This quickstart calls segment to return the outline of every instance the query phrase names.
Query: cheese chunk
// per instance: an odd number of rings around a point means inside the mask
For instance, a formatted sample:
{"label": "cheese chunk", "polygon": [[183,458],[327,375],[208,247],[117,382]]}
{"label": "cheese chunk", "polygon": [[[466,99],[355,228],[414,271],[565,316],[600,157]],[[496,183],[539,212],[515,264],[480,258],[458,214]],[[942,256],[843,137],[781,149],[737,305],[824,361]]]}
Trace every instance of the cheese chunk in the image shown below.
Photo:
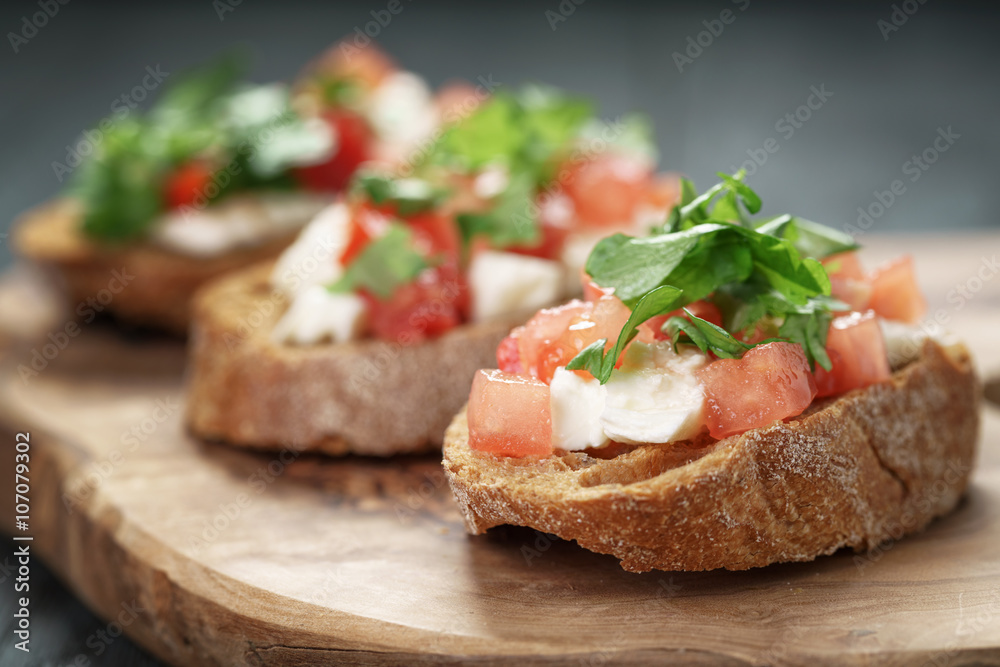
{"label": "cheese chunk", "polygon": [[293,244],[284,251],[275,264],[271,277],[271,284],[291,297],[311,287],[330,285],[342,276],[343,270],[339,260],[349,240],[350,213],[346,203],[338,202],[323,209],[305,228]]}
{"label": "cheese chunk", "polygon": [[349,341],[359,336],[363,328],[366,305],[363,299],[354,294],[345,294],[333,293],[321,285],[313,285],[297,295],[291,303],[289,308],[272,330],[272,340],[278,343],[287,343],[304,345],[328,341],[335,343]]}
{"label": "cheese chunk", "polygon": [[533,311],[552,304],[563,295],[563,283],[564,269],[559,262],[511,253],[490,250],[475,254],[469,269],[469,281],[472,297],[473,319],[477,321],[487,320],[519,311]]}
{"label": "cheese chunk", "polygon": [[605,446],[608,442],[601,419],[601,415],[605,408],[607,393],[606,387],[591,377],[585,378],[564,368],[557,368],[550,384],[550,407],[553,443],[554,447],[572,451]]}
{"label": "cheese chunk", "polygon": [[151,240],[162,247],[186,255],[196,257],[213,257],[241,248],[260,244],[279,236],[290,233],[302,227],[330,202],[329,197],[298,193],[264,192],[235,195],[202,208],[183,206],[162,216],[153,226]]}
{"label": "cheese chunk", "polygon": [[626,353],[621,368],[615,370],[605,385],[592,378],[585,379],[563,368],[557,369],[550,387],[550,401],[554,446],[566,450],[577,450],[602,447],[612,441],[634,444],[675,442],[692,438],[702,430],[704,423],[705,397],[695,372],[707,363],[707,357],[695,350],[687,349],[675,354],[669,341],[651,345],[633,342]]}

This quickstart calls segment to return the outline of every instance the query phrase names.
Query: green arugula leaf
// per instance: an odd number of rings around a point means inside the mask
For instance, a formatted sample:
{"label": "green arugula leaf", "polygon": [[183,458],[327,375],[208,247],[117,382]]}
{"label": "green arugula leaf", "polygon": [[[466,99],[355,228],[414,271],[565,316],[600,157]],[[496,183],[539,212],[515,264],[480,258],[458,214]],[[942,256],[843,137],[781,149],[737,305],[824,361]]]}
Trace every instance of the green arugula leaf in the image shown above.
{"label": "green arugula leaf", "polygon": [[221,98],[234,91],[245,70],[244,60],[239,56],[231,53],[222,56],[211,62],[174,75],[150,112],[150,119],[153,125],[172,125],[176,123],[189,123],[190,119],[202,116],[211,110]]}
{"label": "green arugula leaf", "polygon": [[[750,347],[728,332],[776,331],[777,337],[764,341],[783,340],[800,344],[812,368],[817,363],[829,371],[830,361],[824,347],[833,310],[847,307],[831,297],[828,273],[816,258],[804,255],[802,249],[825,253],[840,252],[853,247],[853,240],[825,227],[790,216],[782,216],[754,226],[743,211],[754,213],[760,209],[760,198],[743,183],[740,172],[696,197],[689,182],[682,182],[682,199],[659,230],[647,238],[633,238],[620,234],[601,240],[588,258],[585,271],[602,287],[610,287],[633,312],[615,347],[604,355],[604,343],[591,345],[574,358],[566,368],[585,368],[605,383],[626,343],[634,337],[637,326],[648,319],[709,296],[723,314],[724,328],[693,317],[671,319],[667,326],[675,343],[690,343],[724,357],[738,357]],[[667,287],[681,291],[660,311],[646,300]]]}
{"label": "green arugula leaf", "polygon": [[822,259],[838,253],[856,250],[859,246],[850,235],[833,229],[824,225],[786,214],[760,222],[756,229],[762,233],[773,235],[790,241],[802,255],[818,259]]}
{"label": "green arugula leaf", "polygon": [[[680,342],[688,342],[695,345],[704,353],[710,351],[722,358],[740,358],[744,352],[754,347],[738,340],[724,329],[703,319],[696,316],[685,308],[687,318],[676,316],[670,318],[664,325],[664,329],[671,337],[675,347]],[[681,334],[688,336],[686,341],[680,340]]]}
{"label": "green arugula leaf", "polygon": [[162,156],[147,153],[139,148],[146,128],[136,120],[126,119],[106,132],[101,148],[101,158],[86,160],[78,169],[70,185],[70,191],[84,203],[82,229],[87,236],[113,242],[127,241],[143,234],[164,206],[160,186],[161,174],[168,166]]}
{"label": "green arugula leaf", "polygon": [[448,195],[446,189],[434,187],[429,181],[417,178],[399,178],[372,172],[363,172],[354,176],[354,187],[358,190],[363,191],[376,205],[389,204],[395,205],[397,214],[402,217],[409,217],[439,206]]}
{"label": "green arugula leaf", "polygon": [[756,214],[760,210],[762,203],[758,195],[743,182],[744,172],[740,171],[734,177],[721,172],[717,172],[717,176],[719,176],[728,187],[731,192],[738,196],[751,214]]}
{"label": "green arugula leaf", "polygon": [[328,289],[335,292],[344,293],[364,289],[381,299],[388,299],[401,286],[412,282],[428,265],[427,261],[416,249],[410,229],[401,223],[391,223],[385,234],[379,238],[369,243],[347,267],[342,277]]}
{"label": "green arugula leaf", "polygon": [[534,216],[535,182],[531,175],[526,173],[511,174],[507,188],[498,196],[492,208],[485,213],[467,213],[459,214],[456,219],[467,242],[479,234],[488,237],[493,245],[499,249],[515,245],[533,246],[541,241],[541,232]]}
{"label": "green arugula leaf", "polygon": [[786,315],[784,321],[779,330],[779,337],[801,345],[811,367],[814,371],[817,363],[825,370],[830,371],[832,367],[831,361],[826,351],[826,342],[829,326],[832,319],[832,313],[826,310],[817,309],[807,313],[790,313]]}
{"label": "green arugula leaf", "polygon": [[663,286],[652,290],[637,303],[622,329],[616,342],[606,354],[604,349],[608,339],[600,339],[585,348],[566,365],[567,370],[587,370],[603,384],[607,382],[618,360],[628,343],[632,341],[638,333],[638,327],[650,318],[669,312],[677,308],[682,297],[682,291],[672,286]]}

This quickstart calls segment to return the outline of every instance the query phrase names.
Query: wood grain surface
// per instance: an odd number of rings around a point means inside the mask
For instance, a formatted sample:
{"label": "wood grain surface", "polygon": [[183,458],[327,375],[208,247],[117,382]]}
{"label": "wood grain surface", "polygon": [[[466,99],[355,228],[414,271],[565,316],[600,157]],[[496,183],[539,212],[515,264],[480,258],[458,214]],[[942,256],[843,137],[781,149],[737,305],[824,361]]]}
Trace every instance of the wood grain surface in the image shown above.
{"label": "wood grain surface", "polygon": [[[0,320],[7,335],[0,385],[0,423],[11,453],[14,432],[31,432],[33,549],[96,613],[109,620],[136,609],[125,633],[156,655],[176,665],[430,664],[462,662],[540,664],[749,664],[938,665],[1000,664],[1000,409],[986,407],[980,459],[970,492],[954,514],[936,522],[924,533],[864,554],[842,552],[810,563],[774,566],[746,572],[629,574],[615,560],[526,529],[500,528],[475,539],[466,536],[435,456],[384,461],[360,458],[330,459],[286,451],[259,455],[195,441],[181,430],[184,349],[181,342],[122,333],[97,324],[85,326],[37,375],[22,379],[17,370],[63,326],[65,315],[47,308],[34,278],[17,277],[0,287]],[[1000,246],[1000,235],[875,241],[867,254],[874,260],[907,250],[915,253],[932,310],[944,310],[950,327],[970,343],[986,376],[999,375],[1000,278],[985,279],[959,309],[947,293],[970,279]],[[11,461],[2,461],[2,497],[10,497]],[[9,510],[3,511],[3,531],[13,533]]]}

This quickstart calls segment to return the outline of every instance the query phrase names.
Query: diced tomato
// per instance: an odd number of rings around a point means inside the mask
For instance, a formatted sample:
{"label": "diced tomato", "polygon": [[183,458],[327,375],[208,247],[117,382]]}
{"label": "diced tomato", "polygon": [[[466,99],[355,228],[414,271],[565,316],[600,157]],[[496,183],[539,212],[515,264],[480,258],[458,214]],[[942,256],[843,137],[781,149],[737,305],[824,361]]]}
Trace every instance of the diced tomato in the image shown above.
{"label": "diced tomato", "polygon": [[352,262],[372,240],[380,237],[388,230],[391,220],[387,214],[366,202],[353,206],[348,237],[348,242],[340,258],[341,265],[346,266]]}
{"label": "diced tomato", "polygon": [[414,234],[416,246],[427,258],[458,264],[461,252],[461,233],[453,217],[444,215],[434,211],[428,211],[410,217],[405,220]]}
{"label": "diced tomato", "polygon": [[500,370],[510,373],[524,373],[520,358],[518,339],[512,335],[508,335],[501,342],[497,349],[496,353],[498,366]]}
{"label": "diced tomato", "polygon": [[471,449],[496,455],[519,457],[548,455],[553,452],[550,409],[550,390],[546,384],[532,377],[508,373],[498,370],[479,370],[473,381],[467,411],[469,434],[469,445]]}
{"label": "diced tomato", "polygon": [[169,175],[164,186],[164,197],[168,208],[177,208],[194,204],[198,199],[207,197],[206,192],[206,187],[212,180],[213,172],[207,164],[201,161],[195,160],[182,165]]}
{"label": "diced tomato", "polygon": [[871,296],[871,286],[855,252],[844,252],[826,258],[822,262],[829,275],[832,295],[849,306],[851,311],[859,311],[867,309]]}
{"label": "diced tomato", "polygon": [[882,318],[912,323],[919,321],[928,308],[916,280],[912,258],[907,255],[874,270],[869,279],[872,287],[870,307]]}
{"label": "diced tomato", "polygon": [[[678,309],[666,314],[654,317],[640,325],[638,339],[643,342],[650,343],[668,339],[667,334],[662,331],[662,327],[668,319],[675,316],[686,317],[683,309]],[[717,306],[710,302],[699,300],[685,306],[693,315],[721,327],[722,323],[722,316]]]}
{"label": "diced tomato", "polygon": [[741,359],[718,359],[698,372],[706,397],[707,426],[712,437],[719,439],[801,414],[811,403],[817,392],[816,384],[801,346],[791,343],[775,342],[758,346],[746,352]]}
{"label": "diced tomato", "polygon": [[327,79],[354,79],[369,89],[373,89],[383,81],[386,77],[397,69],[392,60],[372,43],[360,48],[345,39],[326,50],[310,67],[309,75]]}
{"label": "diced tomato", "polygon": [[604,152],[593,158],[569,163],[559,173],[558,180],[574,204],[577,217],[582,225],[594,227],[608,227],[630,222],[633,218],[637,207],[649,193],[652,173],[647,165],[631,157],[612,152]]}
{"label": "diced tomato", "polygon": [[872,285],[864,280],[831,276],[831,295],[849,306],[848,312],[866,310],[870,305],[872,293]]}
{"label": "diced tomato", "polygon": [[821,263],[826,269],[830,277],[844,278],[861,281],[865,280],[866,276],[856,252],[851,251],[835,254],[824,259]]}
{"label": "diced tomato", "polygon": [[656,209],[663,209],[668,210],[676,204],[680,200],[681,190],[679,177],[674,174],[660,174],[653,178],[645,198],[646,202]]}
{"label": "diced tomato", "polygon": [[608,288],[602,287],[597,283],[587,274],[585,269],[581,269],[581,281],[583,288],[584,300],[591,302],[598,302],[602,297],[614,294],[614,288]]}
{"label": "diced tomato", "polygon": [[424,270],[416,281],[400,287],[389,299],[381,300],[367,293],[361,293],[368,303],[369,323],[372,333],[380,339],[395,341],[403,345],[413,344],[443,334],[461,323],[464,305],[468,298],[468,291],[458,270],[452,265],[447,264]]}
{"label": "diced tomato", "polygon": [[600,338],[608,339],[607,348],[613,345],[630,314],[630,310],[616,297],[606,296],[595,303],[575,300],[561,306],[540,311],[524,325],[515,329],[511,334],[518,342],[519,358],[523,371],[547,383],[551,381],[556,368],[564,366],[584,348]]}
{"label": "diced tomato", "polygon": [[336,136],[336,146],[334,152],[325,162],[297,168],[295,172],[300,181],[309,189],[320,191],[339,191],[343,189],[359,165],[372,158],[373,133],[366,120],[358,114],[342,109],[333,109],[323,112],[322,117]]}
{"label": "diced tomato", "polygon": [[542,224],[540,228],[541,236],[537,244],[512,246],[503,249],[506,251],[544,259],[557,259],[560,255],[565,241],[569,234],[569,229],[551,225]]}
{"label": "diced tomato", "polygon": [[465,81],[451,81],[440,87],[435,95],[435,104],[444,123],[455,123],[468,116],[487,98],[475,86]]}
{"label": "diced tomato", "polygon": [[835,318],[829,329],[826,349],[832,365],[830,372],[817,365],[815,372],[818,396],[831,396],[887,380],[892,376],[882,332],[872,311]]}

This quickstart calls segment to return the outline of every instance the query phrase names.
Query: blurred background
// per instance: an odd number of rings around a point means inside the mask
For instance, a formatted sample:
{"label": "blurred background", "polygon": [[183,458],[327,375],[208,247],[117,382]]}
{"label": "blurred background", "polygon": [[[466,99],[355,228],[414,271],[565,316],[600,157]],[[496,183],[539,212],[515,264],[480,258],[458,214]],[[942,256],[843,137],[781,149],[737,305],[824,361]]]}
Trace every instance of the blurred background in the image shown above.
{"label": "blurred background", "polygon": [[[187,68],[231,47],[242,46],[252,57],[252,78],[261,82],[292,77],[303,64],[344,35],[372,35],[402,66],[423,75],[435,86],[455,78],[488,80],[507,86],[534,79],[594,97],[607,119],[635,109],[648,113],[656,129],[663,169],[684,172],[706,187],[718,172],[747,167],[749,183],[763,195],[765,213],[792,212],[839,228],[876,234],[997,227],[995,159],[1000,152],[998,10],[975,3],[918,0],[841,3],[767,3],[760,0],[713,0],[699,3],[578,0],[448,2],[399,0],[401,10],[385,23],[389,0],[266,3],[261,0],[176,0],[159,8],[129,3],[35,0],[2,3],[0,18],[5,40],[0,50],[0,268],[11,261],[5,235],[17,214],[58,194],[63,186],[52,164],[65,163],[71,147],[153,68],[168,73]],[[63,639],[40,647],[27,664],[69,664],[81,654],[94,664],[145,664],[147,659],[123,637],[101,658],[86,644],[89,635],[103,626],[40,568],[40,636]],[[7,643],[0,646],[1,664],[20,664],[21,656]],[[0,611],[9,620],[10,582],[4,581]],[[46,6],[52,16],[37,18]]]}
{"label": "blurred background", "polygon": [[[401,0],[398,14],[387,13],[388,0],[265,3],[259,0],[177,0],[164,9],[128,3],[53,3],[59,11],[37,28],[28,25],[40,8],[37,1],[3,3],[0,20],[5,35],[0,73],[0,232],[22,211],[58,194],[63,186],[52,163],[66,163],[68,152],[120,97],[140,85],[148,67],[169,73],[192,66],[232,46],[242,46],[251,56],[252,78],[261,82],[292,77],[304,63],[345,34],[372,35],[403,66],[424,75],[435,86],[453,78],[488,79],[506,86],[537,79],[594,97],[605,118],[640,109],[650,116],[656,129],[663,168],[685,172],[706,188],[718,171],[748,166],[749,182],[764,196],[765,213],[791,212],[841,228],[858,223],[859,207],[870,214],[869,233],[986,227],[999,224],[991,206],[995,157],[1000,151],[1000,126],[994,120],[1000,99],[995,67],[1000,63],[997,11],[972,3],[910,0],[856,3],[769,3],[758,0],[715,0],[705,3],[568,0],[469,3]],[[893,180],[900,180],[905,190],[886,205]],[[0,265],[9,261],[9,249],[0,245]]]}

